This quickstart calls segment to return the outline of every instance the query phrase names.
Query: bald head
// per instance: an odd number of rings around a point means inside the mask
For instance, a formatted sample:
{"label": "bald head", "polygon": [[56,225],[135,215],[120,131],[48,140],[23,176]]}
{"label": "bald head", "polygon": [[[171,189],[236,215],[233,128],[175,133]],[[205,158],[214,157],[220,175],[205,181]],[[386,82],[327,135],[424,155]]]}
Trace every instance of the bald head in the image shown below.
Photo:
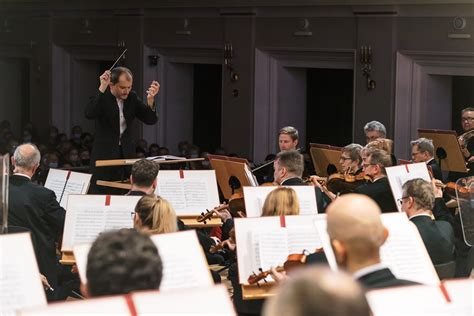
{"label": "bald head", "polygon": [[361,288],[349,275],[341,272],[333,272],[326,268],[318,267],[307,268],[293,276],[289,281],[279,288],[276,296],[268,300],[264,308],[264,315],[289,315],[298,316],[315,315],[356,316],[369,315],[369,307],[365,297]]}
{"label": "bald head", "polygon": [[24,171],[34,171],[38,167],[41,157],[40,153],[37,147],[30,143],[26,143],[17,147],[12,158],[12,162],[16,170],[20,169]]}
{"label": "bald head", "polygon": [[351,258],[363,261],[369,258],[379,257],[379,250],[386,238],[386,230],[382,224],[380,215],[381,211],[377,204],[367,196],[358,194],[348,194],[340,197],[330,204],[327,210],[327,230],[330,238],[333,242],[334,247],[334,239],[342,246],[345,253],[350,255]]}

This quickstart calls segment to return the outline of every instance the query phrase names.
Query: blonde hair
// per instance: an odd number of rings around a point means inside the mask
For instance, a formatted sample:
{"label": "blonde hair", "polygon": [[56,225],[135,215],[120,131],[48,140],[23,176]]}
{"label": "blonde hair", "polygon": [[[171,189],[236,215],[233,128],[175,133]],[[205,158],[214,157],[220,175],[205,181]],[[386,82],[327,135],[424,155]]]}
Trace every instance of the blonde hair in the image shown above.
{"label": "blonde hair", "polygon": [[292,215],[299,215],[300,209],[298,198],[295,191],[291,188],[285,187],[279,187],[270,192],[271,193],[267,196],[263,206],[262,216],[269,216]]}
{"label": "blonde hair", "polygon": [[140,230],[143,230],[151,234],[160,234],[176,232],[177,230],[177,216],[171,204],[166,200],[153,194],[142,196],[135,208],[135,212],[141,222]]}
{"label": "blonde hair", "polygon": [[393,140],[385,138],[379,138],[369,143],[365,146],[367,149],[374,148],[383,150],[390,155],[391,153],[392,155],[393,147]]}

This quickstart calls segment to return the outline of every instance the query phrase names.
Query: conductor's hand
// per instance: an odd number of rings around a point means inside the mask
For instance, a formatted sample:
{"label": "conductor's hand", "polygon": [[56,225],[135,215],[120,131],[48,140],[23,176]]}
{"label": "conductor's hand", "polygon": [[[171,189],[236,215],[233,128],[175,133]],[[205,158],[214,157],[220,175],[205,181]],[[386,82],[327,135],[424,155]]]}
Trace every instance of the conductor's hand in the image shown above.
{"label": "conductor's hand", "polygon": [[108,70],[107,70],[99,77],[100,80],[100,84],[99,89],[103,94],[109,85],[111,77],[111,72]]}
{"label": "conductor's hand", "polygon": [[152,81],[151,85],[150,86],[146,92],[147,92],[147,102],[148,106],[153,107],[154,105],[154,99],[155,95],[159,92],[160,86],[160,84],[156,81]]}

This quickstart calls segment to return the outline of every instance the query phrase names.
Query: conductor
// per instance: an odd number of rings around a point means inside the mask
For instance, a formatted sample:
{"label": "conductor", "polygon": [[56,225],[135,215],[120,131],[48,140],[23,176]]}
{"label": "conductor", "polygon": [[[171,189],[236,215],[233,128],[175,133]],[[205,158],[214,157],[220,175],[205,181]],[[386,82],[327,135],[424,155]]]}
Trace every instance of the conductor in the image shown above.
{"label": "conductor", "polygon": [[146,105],[135,92],[131,91],[133,80],[132,72],[128,68],[122,67],[116,67],[111,70],[107,70],[99,77],[100,83],[97,94],[91,98],[85,110],[85,115],[87,119],[95,120],[95,137],[91,157],[92,187],[89,193],[106,193],[95,185],[97,180],[113,181],[128,176],[122,173],[123,169],[112,167],[95,167],[96,160],[131,158],[135,157],[135,148],[132,136],[132,128],[135,117],[147,125],[154,125],[158,120],[154,98],[160,88],[160,84],[156,81],[152,81],[147,91]]}

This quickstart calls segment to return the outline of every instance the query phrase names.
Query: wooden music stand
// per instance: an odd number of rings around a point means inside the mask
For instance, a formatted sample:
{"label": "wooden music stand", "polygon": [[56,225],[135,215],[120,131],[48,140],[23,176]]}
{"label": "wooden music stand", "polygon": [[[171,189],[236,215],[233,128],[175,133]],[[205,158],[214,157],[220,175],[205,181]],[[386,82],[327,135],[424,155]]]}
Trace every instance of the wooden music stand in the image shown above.
{"label": "wooden music stand", "polygon": [[74,255],[72,251],[62,251],[61,254],[61,258],[59,262],[63,265],[72,265],[76,263]]}
{"label": "wooden music stand", "polygon": [[333,146],[325,144],[310,143],[310,152],[315,170],[317,175],[320,176],[327,177],[328,175],[327,169],[329,165],[334,165],[337,170],[339,169],[339,160],[341,155],[342,147]]}
{"label": "wooden music stand", "polygon": [[[96,167],[101,167],[122,166],[133,165],[135,162],[145,158],[140,158],[138,159],[124,159],[102,160],[97,160],[96,163]],[[168,164],[185,163],[190,162],[201,161],[206,160],[203,158],[193,158],[189,159],[185,159],[167,160],[150,160],[158,164]]]}
{"label": "wooden music stand", "polygon": [[243,284],[241,285],[242,291],[242,296],[243,300],[251,300],[264,299],[275,295],[274,289],[275,289],[276,282],[270,282],[266,283],[262,282],[258,285],[254,284],[252,285]]}
{"label": "wooden music stand", "polygon": [[[252,186],[250,181],[246,175],[245,169],[247,165],[244,161],[246,161],[245,159],[237,158],[228,159],[224,159],[209,157],[209,160],[212,167],[216,172],[217,181],[220,188],[223,194],[226,199],[230,199],[232,194],[239,193],[243,192],[243,186]],[[233,190],[229,181],[230,181],[231,177],[234,177],[238,179],[240,183],[240,187],[236,188]]]}
{"label": "wooden music stand", "polygon": [[466,173],[470,170],[466,167],[466,163],[459,144],[457,135],[455,131],[446,130],[424,129],[418,129],[418,136],[433,140],[433,144],[435,149],[435,158],[437,158],[440,168],[445,171],[450,171],[464,173]]}

